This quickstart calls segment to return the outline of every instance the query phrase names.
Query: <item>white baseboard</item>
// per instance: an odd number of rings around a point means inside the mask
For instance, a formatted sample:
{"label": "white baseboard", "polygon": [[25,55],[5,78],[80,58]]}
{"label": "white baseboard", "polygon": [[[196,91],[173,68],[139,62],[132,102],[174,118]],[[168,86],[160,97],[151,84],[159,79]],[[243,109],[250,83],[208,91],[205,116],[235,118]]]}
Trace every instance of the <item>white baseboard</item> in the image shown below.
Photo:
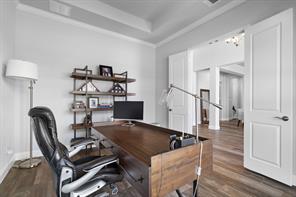
{"label": "white baseboard", "polygon": [[222,118],[219,120],[224,121],[230,121],[232,119],[230,118]]}
{"label": "white baseboard", "polygon": [[15,161],[15,159],[14,155],[13,155],[10,160],[6,165],[7,166],[5,166],[1,169],[0,170],[0,185],[4,179],[13,165]]}
{"label": "white baseboard", "polygon": [[[10,160],[5,167],[2,168],[4,169],[0,169],[0,185],[8,173],[9,171],[12,167],[15,161],[19,160],[23,160],[29,158],[29,152],[24,152],[20,153],[16,153],[14,154],[13,155]],[[33,157],[38,157],[42,156],[42,154],[40,150],[36,150],[38,151],[33,151]]]}
{"label": "white baseboard", "polygon": [[208,129],[209,128],[211,130],[220,130],[220,127],[212,126],[214,125],[209,125]]}
{"label": "white baseboard", "polygon": [[[14,157],[15,161],[19,160],[23,160],[29,158],[29,151],[27,152],[15,153]],[[33,151],[33,157],[38,157],[43,156],[40,150],[35,150],[37,151]]]}
{"label": "white baseboard", "polygon": [[296,186],[296,175],[293,175],[293,185]]}
{"label": "white baseboard", "polygon": [[[4,169],[0,169],[0,185],[4,179],[9,171],[12,167],[15,161],[22,160],[29,158],[29,156],[30,154],[28,150],[27,152],[22,152],[13,154],[13,155],[10,160],[5,167],[2,168]],[[43,156],[43,155],[39,149],[32,152],[34,158],[35,157],[39,157]],[[68,150],[70,150],[70,145],[67,145]]]}

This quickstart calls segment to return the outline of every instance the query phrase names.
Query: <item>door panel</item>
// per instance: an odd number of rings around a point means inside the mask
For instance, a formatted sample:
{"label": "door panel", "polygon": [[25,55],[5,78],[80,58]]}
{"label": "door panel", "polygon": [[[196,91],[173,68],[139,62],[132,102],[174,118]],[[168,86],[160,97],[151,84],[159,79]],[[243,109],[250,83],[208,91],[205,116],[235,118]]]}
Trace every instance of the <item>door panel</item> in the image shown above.
{"label": "door panel", "polygon": [[[246,86],[245,91],[245,110],[244,145],[244,166],[249,169],[267,176],[289,185],[292,185],[293,143],[292,144],[293,136],[293,92],[292,88],[293,82],[293,25],[292,21],[293,15],[292,9],[290,9],[247,28],[245,38],[245,65],[246,69],[245,82]],[[290,120],[286,121],[279,118],[283,116],[288,116]]]}
{"label": "door panel", "polygon": [[171,125],[173,129],[174,127],[174,130],[183,131],[183,130],[185,127],[185,122],[186,118],[185,115],[172,113],[171,118]]}
{"label": "door panel", "polygon": [[[186,61],[183,56],[184,55],[177,55],[177,57],[173,58],[172,56],[171,61],[171,69],[172,76],[171,80],[173,84],[179,87],[184,89],[185,85],[185,73]],[[182,108],[186,107],[185,98],[185,94],[179,91],[173,91],[173,96],[172,103],[174,107],[178,107]]]}
{"label": "door panel", "polygon": [[[173,89],[172,94],[171,100],[169,104],[169,128],[172,129],[192,133],[192,117],[191,110],[189,110],[190,100],[189,102],[190,97],[179,90]],[[169,84],[173,84],[183,89],[188,90],[190,81],[189,77],[189,73],[194,71],[189,69],[188,62],[188,55],[187,51],[185,51],[180,53],[169,56]]]}
{"label": "door panel", "polygon": [[[252,64],[251,64],[253,72],[252,71],[253,77],[252,90],[253,100],[253,110],[262,110],[279,111],[280,103],[280,45],[280,24],[275,26],[258,32],[254,32],[252,36],[252,43],[251,47],[253,57],[252,58]],[[265,73],[268,72],[268,75]]]}
{"label": "door panel", "polygon": [[264,124],[260,123],[251,123],[251,136],[252,140],[251,151],[251,157],[252,159],[256,159],[260,162],[266,162],[267,165],[272,165],[278,167],[280,167],[280,134],[281,130],[280,126]]}

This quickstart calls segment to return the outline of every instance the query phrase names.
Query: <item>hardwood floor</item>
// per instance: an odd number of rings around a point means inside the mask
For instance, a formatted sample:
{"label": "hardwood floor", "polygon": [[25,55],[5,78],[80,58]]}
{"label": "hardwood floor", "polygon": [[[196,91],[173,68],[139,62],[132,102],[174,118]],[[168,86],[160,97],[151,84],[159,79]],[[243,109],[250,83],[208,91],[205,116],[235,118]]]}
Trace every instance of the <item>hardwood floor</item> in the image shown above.
{"label": "hardwood floor", "polygon": [[[208,130],[206,126],[199,126],[199,132],[201,136],[210,138],[213,140],[214,154],[213,174],[206,176],[202,176],[200,181],[199,192],[199,197],[224,197],[228,196],[235,197],[256,196],[261,197],[280,197],[296,197],[296,187],[289,187],[266,177],[250,171],[243,168],[243,128],[236,126],[237,122],[222,122],[221,131],[216,131]],[[55,197],[53,186],[52,175],[47,163],[43,160],[42,164],[36,168],[28,170],[11,169],[9,173],[0,186],[0,197]],[[123,197],[139,197],[140,195],[125,181],[118,184],[120,191],[118,196]],[[180,189],[184,196],[192,196],[192,189],[191,185],[185,185]],[[168,197],[177,196],[175,192],[168,195]]]}

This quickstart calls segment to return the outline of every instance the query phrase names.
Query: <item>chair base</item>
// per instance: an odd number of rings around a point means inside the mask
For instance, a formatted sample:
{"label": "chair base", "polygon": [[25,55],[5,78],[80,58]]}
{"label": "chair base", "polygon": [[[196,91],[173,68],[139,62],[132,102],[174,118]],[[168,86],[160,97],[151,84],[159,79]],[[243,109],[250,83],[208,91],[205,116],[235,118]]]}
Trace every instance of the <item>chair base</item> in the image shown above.
{"label": "chair base", "polygon": [[37,158],[32,158],[30,159],[31,158],[24,160],[19,163],[13,167],[23,169],[28,169],[36,167],[41,163],[41,159]]}
{"label": "chair base", "polygon": [[[98,191],[106,185],[106,182],[102,180],[98,180],[96,181],[92,181],[88,183],[85,184],[76,190],[72,192],[71,193],[71,197],[86,197]],[[110,195],[106,192],[102,193],[95,196],[102,197],[108,196]]]}

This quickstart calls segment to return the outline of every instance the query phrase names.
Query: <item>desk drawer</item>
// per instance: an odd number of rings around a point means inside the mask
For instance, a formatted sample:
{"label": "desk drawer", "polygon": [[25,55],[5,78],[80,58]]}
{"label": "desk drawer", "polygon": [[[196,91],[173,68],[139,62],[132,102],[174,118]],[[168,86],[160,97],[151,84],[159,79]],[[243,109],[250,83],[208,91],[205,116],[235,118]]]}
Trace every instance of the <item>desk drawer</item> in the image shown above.
{"label": "desk drawer", "polygon": [[149,195],[149,167],[141,162],[137,160],[132,156],[128,154],[124,151],[119,148],[119,149],[116,148],[112,151],[116,151],[119,157],[119,162],[121,167],[123,168],[124,176],[128,181],[142,196],[143,197],[148,197]]}
{"label": "desk drawer", "polygon": [[113,154],[117,154],[119,158],[120,167],[121,167],[124,174],[125,179],[140,193],[142,197],[149,197],[149,166],[141,162],[131,155],[126,152],[121,148],[114,144],[108,139],[104,137],[104,136],[97,132],[96,134],[99,138],[101,143],[104,147],[109,149]]}

